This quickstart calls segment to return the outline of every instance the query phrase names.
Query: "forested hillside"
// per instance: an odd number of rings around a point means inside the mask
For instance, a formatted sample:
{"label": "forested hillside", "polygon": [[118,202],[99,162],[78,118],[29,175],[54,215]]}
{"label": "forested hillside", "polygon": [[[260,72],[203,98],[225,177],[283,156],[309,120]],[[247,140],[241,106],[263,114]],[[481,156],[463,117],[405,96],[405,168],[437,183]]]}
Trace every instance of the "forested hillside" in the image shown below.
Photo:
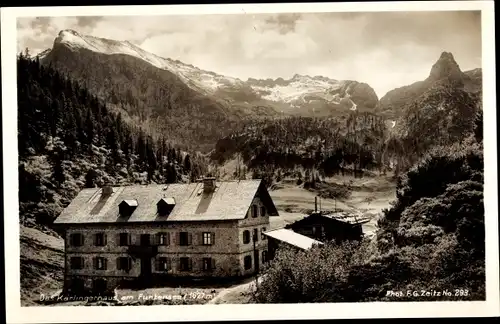
{"label": "forested hillside", "polygon": [[243,130],[218,141],[215,149],[212,153],[212,158],[220,163],[232,158],[236,153],[241,154],[242,161],[248,169],[262,175],[264,173],[272,176],[302,170],[316,170],[324,176],[330,176],[337,173],[352,173],[356,175],[364,169],[383,171],[384,165],[383,157],[385,148],[384,142],[387,137],[388,129],[383,119],[372,114],[355,112],[346,117],[325,118],[293,117],[255,122],[246,125]]}
{"label": "forested hillside", "polygon": [[18,58],[18,128],[20,217],[22,224],[45,229],[83,187],[99,186],[105,183],[115,184],[146,183],[151,182],[168,183],[194,179],[205,172],[205,162],[200,154],[188,154],[172,144],[169,135],[159,138],[154,138],[139,128],[124,121],[120,114],[116,114],[78,83],[71,80],[52,68],[42,66],[39,62],[21,54]]}

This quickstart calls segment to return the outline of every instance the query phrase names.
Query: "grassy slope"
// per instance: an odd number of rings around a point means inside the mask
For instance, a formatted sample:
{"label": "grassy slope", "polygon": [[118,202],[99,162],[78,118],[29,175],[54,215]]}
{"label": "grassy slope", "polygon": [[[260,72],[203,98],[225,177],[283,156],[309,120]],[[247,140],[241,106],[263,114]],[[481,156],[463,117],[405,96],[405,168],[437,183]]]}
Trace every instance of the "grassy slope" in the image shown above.
{"label": "grassy slope", "polygon": [[20,228],[20,253],[21,287],[21,302],[22,306],[28,306],[37,305],[36,303],[40,298],[40,294],[51,295],[62,288],[62,284],[64,272],[64,243],[62,239],[49,235],[45,234],[38,230],[22,226]]}

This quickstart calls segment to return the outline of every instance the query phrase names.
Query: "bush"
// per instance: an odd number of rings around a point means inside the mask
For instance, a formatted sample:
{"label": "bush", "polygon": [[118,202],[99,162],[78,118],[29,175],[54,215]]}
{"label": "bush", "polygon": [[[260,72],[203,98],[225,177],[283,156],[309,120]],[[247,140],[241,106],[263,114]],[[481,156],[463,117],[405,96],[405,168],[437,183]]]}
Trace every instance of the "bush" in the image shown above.
{"label": "bush", "polygon": [[345,244],[341,246],[336,246],[331,243],[321,247],[315,247],[307,251],[298,251],[288,248],[279,250],[275,258],[270,265],[264,272],[264,278],[254,297],[257,302],[264,303],[297,303],[320,302],[336,302],[344,300],[344,290],[347,283],[350,263],[356,248],[356,244]]}

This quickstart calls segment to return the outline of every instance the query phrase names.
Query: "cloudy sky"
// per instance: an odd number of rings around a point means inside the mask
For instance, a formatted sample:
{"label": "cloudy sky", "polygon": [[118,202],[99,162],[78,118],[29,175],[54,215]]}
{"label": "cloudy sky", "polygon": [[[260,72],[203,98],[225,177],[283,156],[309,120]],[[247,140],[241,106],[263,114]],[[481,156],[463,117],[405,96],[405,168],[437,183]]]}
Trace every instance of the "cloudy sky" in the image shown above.
{"label": "cloudy sky", "polygon": [[18,51],[27,47],[34,53],[49,48],[60,30],[72,29],[82,34],[119,40],[128,40],[157,55],[179,60],[211,71],[245,80],[249,77],[258,78],[290,78],[295,74],[327,76],[336,79],[349,79],[367,83],[374,88],[379,97],[394,88],[424,79],[428,76],[432,65],[443,51],[452,52],[463,71],[481,66],[481,35],[480,12],[405,12],[274,14],[246,14],[190,16],[82,17],[43,17],[18,19]]}

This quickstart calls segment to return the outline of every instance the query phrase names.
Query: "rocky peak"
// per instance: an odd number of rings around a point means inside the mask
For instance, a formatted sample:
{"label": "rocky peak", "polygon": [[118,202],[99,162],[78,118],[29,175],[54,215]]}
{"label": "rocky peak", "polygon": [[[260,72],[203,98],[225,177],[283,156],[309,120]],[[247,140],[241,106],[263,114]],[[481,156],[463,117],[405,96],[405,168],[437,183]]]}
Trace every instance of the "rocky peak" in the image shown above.
{"label": "rocky peak", "polygon": [[440,57],[437,61],[432,67],[430,74],[428,78],[429,80],[436,81],[447,78],[454,80],[458,80],[462,79],[463,75],[462,71],[461,71],[459,66],[456,62],[451,52],[443,52]]}
{"label": "rocky peak", "polygon": [[66,30],[62,30],[59,32],[59,36],[62,36],[67,33],[71,34],[75,36],[80,36],[80,34],[74,30],[70,29],[64,29]]}

